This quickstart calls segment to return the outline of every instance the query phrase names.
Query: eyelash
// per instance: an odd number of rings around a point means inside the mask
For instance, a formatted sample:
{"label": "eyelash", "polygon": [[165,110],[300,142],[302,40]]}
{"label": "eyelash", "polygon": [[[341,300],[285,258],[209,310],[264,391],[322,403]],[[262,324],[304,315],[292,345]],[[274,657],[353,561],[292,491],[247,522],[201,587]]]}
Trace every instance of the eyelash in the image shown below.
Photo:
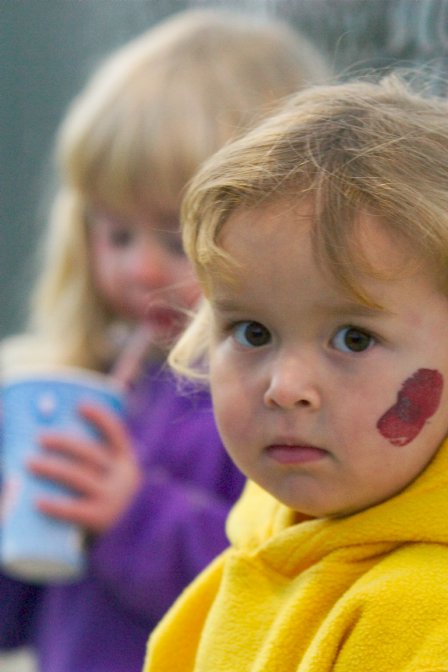
{"label": "eyelash", "polygon": [[109,236],[109,240],[111,244],[115,247],[124,247],[128,245],[132,240],[133,235],[131,231],[127,229],[123,228],[122,230],[118,229],[110,231]]}
{"label": "eyelash", "polygon": [[[231,334],[236,342],[243,347],[250,349],[254,349],[262,347],[271,342],[272,338],[270,331],[262,324],[254,320],[247,320],[243,321],[239,321],[231,323],[226,327],[225,331]],[[266,337],[266,341],[258,344],[249,342],[242,332],[253,326],[258,329],[259,335],[263,341]]]}
{"label": "eyelash", "polygon": [[185,252],[183,246],[181,237],[178,232],[170,231],[159,231],[159,237],[160,241],[168,252],[174,256],[179,257],[185,257]]}
{"label": "eyelash", "polygon": [[[156,232],[159,242],[169,254],[175,257],[184,257],[185,255],[180,236],[176,233],[160,231],[161,232]],[[132,244],[135,234],[132,229],[124,226],[121,228],[112,229],[109,233],[109,240],[112,245],[117,248],[125,247]]]}
{"label": "eyelash", "polygon": [[[330,345],[336,350],[345,354],[354,355],[361,354],[368,351],[378,343],[378,338],[368,330],[354,325],[350,324],[339,327],[330,340]],[[237,343],[243,347],[249,349],[256,349],[269,344],[272,340],[272,336],[268,328],[255,320],[234,321],[224,327],[223,332],[230,334]],[[258,343],[248,342],[246,330],[252,326],[258,329],[258,337],[264,342]],[[359,348],[349,346],[346,342],[342,343],[338,343],[338,339],[342,336],[343,338],[350,334],[350,331],[355,338],[351,346],[359,345]],[[365,342],[359,339],[365,337]],[[358,343],[356,340],[358,336]]]}
{"label": "eyelash", "polygon": [[[378,341],[376,337],[367,330],[353,325],[345,325],[338,328],[332,338],[330,342],[333,348],[346,354],[354,354],[363,353],[371,349]],[[336,345],[338,337],[345,332],[346,337],[350,331],[367,338],[368,342],[361,343],[358,338],[358,344],[366,346],[358,348],[360,349],[351,348],[345,343]],[[356,345],[356,340],[355,340],[352,345]]]}

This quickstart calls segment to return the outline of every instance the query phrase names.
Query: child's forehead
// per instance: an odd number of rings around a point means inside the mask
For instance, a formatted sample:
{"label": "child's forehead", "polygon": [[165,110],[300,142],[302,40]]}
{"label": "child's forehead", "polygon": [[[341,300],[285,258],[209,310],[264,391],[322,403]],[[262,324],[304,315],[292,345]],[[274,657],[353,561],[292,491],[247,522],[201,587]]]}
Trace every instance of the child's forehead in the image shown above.
{"label": "child's forehead", "polygon": [[[245,240],[249,243],[258,239],[258,244],[269,246],[271,242],[286,233],[284,245],[293,245],[298,240],[304,241],[304,233],[307,233],[312,241],[320,237],[325,240],[333,222],[327,221],[325,213],[321,212],[315,197],[305,195],[294,198],[289,196],[274,198],[254,205],[237,207],[228,217],[221,228],[220,241],[223,248],[232,247],[235,239]],[[403,244],[399,244],[396,236],[392,234],[386,220],[379,215],[361,207],[357,209],[350,208],[340,213],[338,225],[339,230],[351,234],[340,239],[339,246],[357,250],[372,261],[372,266],[380,267],[388,261],[385,252],[395,252],[394,256],[400,256],[404,254]],[[264,230],[261,239],[258,234],[260,228]]]}
{"label": "child's forehead", "polygon": [[269,246],[271,240],[281,235],[287,230],[292,244],[294,237],[302,237],[304,229],[312,230],[315,220],[315,204],[312,198],[297,198],[279,197],[256,203],[255,205],[242,205],[233,210],[223,224],[220,235],[220,242],[223,247],[232,247],[234,239],[245,239],[249,242],[258,238],[259,229],[263,228],[264,236],[260,242]]}
{"label": "child's forehead", "polygon": [[[385,218],[364,208],[351,212],[344,234],[328,243],[326,227],[331,226],[319,212],[314,199],[309,197],[297,199],[289,197],[270,201],[254,206],[242,206],[235,209],[225,221],[219,234],[218,243],[231,262],[236,262],[235,281],[240,272],[244,273],[244,260],[252,255],[259,255],[269,261],[275,254],[278,265],[282,263],[282,249],[285,256],[285,263],[298,263],[305,247],[309,251],[311,263],[349,298],[362,305],[373,305],[363,288],[373,277],[391,283],[400,278],[422,273],[434,280],[434,271],[412,245],[392,230]],[[218,258],[214,270],[219,274],[222,269]],[[222,274],[225,279],[231,280],[232,272]],[[260,262],[260,276],[264,265]]]}
{"label": "child's forehead", "polygon": [[161,199],[154,198],[149,194],[136,195],[122,197],[118,196],[114,198],[114,194],[108,194],[105,198],[96,196],[88,198],[88,209],[99,212],[130,223],[133,222],[147,223],[156,222],[166,229],[179,230],[179,211],[175,203]]}

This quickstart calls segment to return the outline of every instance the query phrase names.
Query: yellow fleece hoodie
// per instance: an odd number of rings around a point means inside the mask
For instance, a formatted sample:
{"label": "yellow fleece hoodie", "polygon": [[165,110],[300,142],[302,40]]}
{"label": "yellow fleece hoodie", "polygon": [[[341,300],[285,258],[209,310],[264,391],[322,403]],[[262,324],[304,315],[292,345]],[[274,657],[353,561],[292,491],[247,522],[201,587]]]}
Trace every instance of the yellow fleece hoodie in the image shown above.
{"label": "yellow fleece hoodie", "polygon": [[297,516],[251,482],[229,516],[228,533],[232,546],[214,561],[182,595],[155,631],[149,642],[144,672],[365,672],[448,672],[448,440],[424,473],[402,492],[389,500],[357,514],[339,519],[319,519],[296,523]]}

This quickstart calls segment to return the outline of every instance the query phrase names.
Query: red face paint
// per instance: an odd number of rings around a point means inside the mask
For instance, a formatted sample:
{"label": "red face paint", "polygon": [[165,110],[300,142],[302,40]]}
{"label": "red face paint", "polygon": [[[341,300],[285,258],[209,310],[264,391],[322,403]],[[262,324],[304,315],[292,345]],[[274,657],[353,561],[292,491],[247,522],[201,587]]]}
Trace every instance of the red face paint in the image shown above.
{"label": "red face paint", "polygon": [[394,445],[403,446],[413,440],[419,433],[427,421],[436,411],[439,405],[443,387],[443,377],[437,370],[419,369],[409,378],[403,384],[397,396],[397,402],[378,421],[377,426],[382,435]]}

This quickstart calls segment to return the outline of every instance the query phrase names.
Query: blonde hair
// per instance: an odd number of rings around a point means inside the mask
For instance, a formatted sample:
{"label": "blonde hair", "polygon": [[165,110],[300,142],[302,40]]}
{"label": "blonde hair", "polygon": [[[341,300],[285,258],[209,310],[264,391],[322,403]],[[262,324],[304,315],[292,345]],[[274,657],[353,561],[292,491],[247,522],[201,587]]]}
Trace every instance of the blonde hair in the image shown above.
{"label": "blonde hair", "polygon": [[[445,100],[416,93],[397,75],[390,75],[378,83],[361,81],[313,87],[296,95],[277,113],[246,135],[220,151],[206,163],[192,181],[183,204],[183,235],[185,248],[207,294],[210,274],[220,272],[232,275],[232,262],[220,246],[220,235],[231,213],[242,207],[255,207],[282,198],[284,204],[312,198],[314,205],[312,234],[316,259],[322,262],[339,284],[358,301],[369,304],[371,300],[359,284],[359,272],[378,274],[367,262],[356,234],[360,211],[367,211],[378,215],[391,236],[411,251],[417,263],[430,264],[441,290],[448,293],[448,107]],[[170,355],[170,363],[180,372],[192,376],[202,375],[206,366],[209,322],[206,300],[199,313]]]}
{"label": "blonde hair", "polygon": [[98,203],[122,214],[130,214],[148,204],[171,213],[179,208],[182,190],[202,161],[242,130],[270,112],[283,97],[310,83],[324,80],[329,74],[321,55],[309,42],[281,22],[260,20],[239,13],[210,9],[181,12],[139,36],[106,60],[72,104],[57,136],[57,154],[61,184],[55,200],[46,238],[42,268],[32,300],[30,323],[32,333],[49,344],[62,363],[102,369],[110,355],[105,344],[105,331],[114,318],[95,291],[91,276],[88,246],[88,207]]}

